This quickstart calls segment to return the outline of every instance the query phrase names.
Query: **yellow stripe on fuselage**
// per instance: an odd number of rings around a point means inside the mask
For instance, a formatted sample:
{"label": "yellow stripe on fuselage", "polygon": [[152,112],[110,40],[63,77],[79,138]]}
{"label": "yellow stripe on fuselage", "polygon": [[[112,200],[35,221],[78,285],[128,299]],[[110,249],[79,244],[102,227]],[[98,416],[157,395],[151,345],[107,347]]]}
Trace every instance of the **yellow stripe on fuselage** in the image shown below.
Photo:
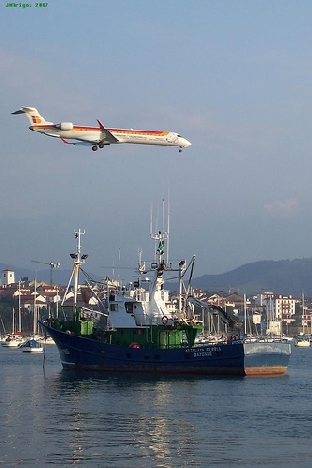
{"label": "yellow stripe on fuselage", "polygon": [[[166,131],[144,130],[122,129],[108,128],[104,129],[113,134],[141,135],[148,136],[166,136],[170,133]],[[54,130],[60,133],[62,130],[54,125],[34,125],[30,127],[32,130],[37,131],[44,130],[42,131],[48,130],[46,131]],[[84,132],[101,132],[101,128],[97,127],[72,126],[74,127],[71,131]]]}

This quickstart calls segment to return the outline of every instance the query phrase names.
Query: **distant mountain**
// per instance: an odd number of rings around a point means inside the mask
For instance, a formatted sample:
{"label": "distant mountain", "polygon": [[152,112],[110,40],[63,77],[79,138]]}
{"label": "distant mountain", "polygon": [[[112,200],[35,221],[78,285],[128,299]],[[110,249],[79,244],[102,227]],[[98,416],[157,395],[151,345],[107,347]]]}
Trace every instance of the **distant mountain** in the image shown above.
{"label": "distant mountain", "polygon": [[[194,287],[213,292],[224,291],[226,294],[229,290],[242,294],[246,293],[248,295],[265,290],[280,294],[292,295],[298,297],[304,292],[306,296],[312,296],[312,258],[302,259],[274,261],[262,261],[246,264],[228,272],[217,275],[204,275],[193,279],[192,283]],[[11,269],[15,272],[15,280],[16,282],[23,277],[28,277],[33,280],[36,277],[38,281],[43,281],[50,282],[50,268],[45,268],[37,271],[20,268],[5,264],[0,264],[0,270]],[[71,274],[71,270],[53,269],[53,284],[66,285]],[[172,283],[169,288],[176,291],[177,286]],[[96,280],[100,280],[99,277],[94,276],[90,273],[91,277]]]}
{"label": "distant mountain", "polygon": [[255,292],[267,291],[271,291],[277,294],[283,294],[292,295],[298,297],[304,292],[306,296],[312,296],[312,258],[307,259],[302,259],[275,261],[261,261],[243,265],[236,269],[219,275],[205,275],[193,279],[192,283],[194,287],[209,291],[215,291],[234,292],[241,294],[245,293],[249,295]]}

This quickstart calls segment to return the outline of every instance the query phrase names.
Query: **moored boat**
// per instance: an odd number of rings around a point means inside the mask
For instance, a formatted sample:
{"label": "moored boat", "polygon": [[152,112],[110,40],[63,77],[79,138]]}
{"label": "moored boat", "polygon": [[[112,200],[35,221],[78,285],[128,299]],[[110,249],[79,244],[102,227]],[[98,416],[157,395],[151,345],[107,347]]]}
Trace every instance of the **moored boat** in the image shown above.
{"label": "moored boat", "polygon": [[304,348],[308,348],[311,346],[310,339],[303,334],[300,334],[295,338],[294,343],[296,347]]}
{"label": "moored boat", "polygon": [[20,332],[16,332],[18,333],[14,333],[7,335],[7,336],[1,344],[2,344],[2,347],[11,348],[19,348],[24,342],[25,341],[22,336]]}
{"label": "moored boat", "polygon": [[43,345],[51,345],[49,344],[55,345],[55,343],[53,339],[49,336],[45,336],[43,337],[39,337],[37,341]]}
{"label": "moored boat", "polygon": [[[105,307],[102,313],[105,324],[102,328],[90,319],[90,315],[84,316],[83,309],[77,305],[78,274],[86,257],[80,255],[80,230],[75,233],[77,240],[77,252],[71,255],[74,261],[73,273],[75,298],[71,316],[63,320],[56,318],[48,319],[42,322],[46,332],[53,338],[58,348],[63,369],[110,371],[141,373],[145,372],[156,373],[220,375],[279,375],[284,374],[288,366],[292,346],[284,342],[248,342],[242,339],[228,339],[213,344],[196,342],[196,336],[203,332],[203,323],[200,319],[199,308],[203,307],[215,314],[219,313],[225,327],[225,334],[235,324],[222,308],[202,303],[192,296],[190,287],[195,258],[187,266],[184,259],[175,266],[164,259],[164,245],[169,233],[160,231],[151,235],[158,247],[153,261],[149,267],[139,259],[138,271],[138,280],[127,287],[112,286],[105,289],[106,294],[102,303]],[[176,309],[168,306],[168,293],[164,288],[165,274],[176,274],[179,279],[179,289]],[[190,277],[187,286],[184,280],[185,274],[189,269]],[[154,277],[150,280],[146,277],[147,272]]]}
{"label": "moored boat", "polygon": [[43,347],[41,343],[34,339],[31,339],[27,341],[21,346],[22,352],[33,352],[38,353],[43,352]]}

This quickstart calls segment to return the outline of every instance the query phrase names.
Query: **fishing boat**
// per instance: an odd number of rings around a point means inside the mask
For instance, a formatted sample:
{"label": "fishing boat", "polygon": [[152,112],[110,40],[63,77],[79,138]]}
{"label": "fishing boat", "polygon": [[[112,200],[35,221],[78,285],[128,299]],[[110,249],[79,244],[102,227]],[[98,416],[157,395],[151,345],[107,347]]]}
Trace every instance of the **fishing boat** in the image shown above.
{"label": "fishing boat", "polygon": [[[105,293],[100,301],[103,327],[100,321],[95,322],[90,311],[85,313],[84,308],[78,304],[79,274],[88,255],[81,255],[80,237],[83,232],[80,229],[74,233],[77,240],[77,252],[71,255],[74,263],[70,281],[74,281],[73,289],[74,299],[70,314],[63,299],[64,319],[50,318],[41,322],[47,334],[53,338],[59,351],[62,365],[64,369],[116,372],[185,374],[220,375],[277,375],[284,374],[287,368],[291,352],[290,344],[279,342],[250,342],[234,337],[233,330],[235,324],[221,307],[204,304],[192,296],[191,281],[195,259],[195,255],[187,266],[186,260],[179,261],[176,266],[165,259],[164,246],[168,240],[169,232],[159,231],[151,235],[155,245],[154,260],[148,264],[139,258],[137,270],[138,280],[127,286],[113,284],[105,286]],[[219,314],[227,332],[228,339],[217,343],[198,343],[195,337],[204,331],[200,311],[201,306],[215,314]],[[176,296],[176,307],[170,306],[164,284],[168,274],[177,278],[179,286]],[[185,280],[187,274],[189,279]]]}
{"label": "fishing boat", "polygon": [[26,341],[21,347],[22,352],[29,352],[38,353],[43,352],[43,347],[41,343],[34,339],[29,339],[31,340]]}

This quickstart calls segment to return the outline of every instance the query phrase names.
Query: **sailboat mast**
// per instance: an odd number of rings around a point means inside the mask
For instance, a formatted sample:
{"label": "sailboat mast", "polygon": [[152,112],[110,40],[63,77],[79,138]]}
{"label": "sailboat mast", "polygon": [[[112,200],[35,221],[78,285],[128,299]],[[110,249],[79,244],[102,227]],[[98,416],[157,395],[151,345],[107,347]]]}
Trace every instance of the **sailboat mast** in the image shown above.
{"label": "sailboat mast", "polygon": [[304,308],[305,304],[304,293],[302,293],[302,331],[303,335],[305,332],[304,323],[305,323],[304,318]]}
{"label": "sailboat mast", "polygon": [[20,280],[18,283],[18,331],[21,332],[22,332],[22,324],[21,307],[21,297]]}
{"label": "sailboat mast", "polygon": [[244,334],[247,335],[247,310],[246,299],[246,295],[244,292]]}
{"label": "sailboat mast", "polygon": [[12,334],[16,333],[15,332],[15,311],[13,306],[12,311]]}
{"label": "sailboat mast", "polygon": [[36,282],[36,278],[34,281],[34,298],[33,305],[34,309],[33,314],[33,337],[35,337],[37,329],[37,312],[36,295],[36,287],[37,289]]}

